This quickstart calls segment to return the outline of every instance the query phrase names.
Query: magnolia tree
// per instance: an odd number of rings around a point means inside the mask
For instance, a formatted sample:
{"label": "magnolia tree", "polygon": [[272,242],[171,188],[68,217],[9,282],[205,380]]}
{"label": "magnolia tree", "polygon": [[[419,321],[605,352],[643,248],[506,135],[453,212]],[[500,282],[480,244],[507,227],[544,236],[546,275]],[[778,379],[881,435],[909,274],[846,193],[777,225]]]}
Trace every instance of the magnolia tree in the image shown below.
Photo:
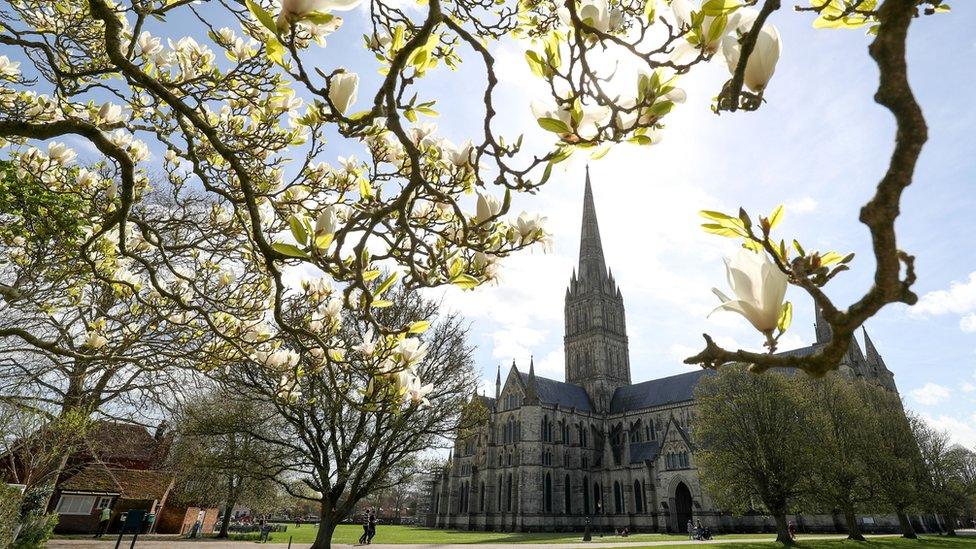
{"label": "magnolia tree", "polygon": [[376,320],[387,326],[405,323],[414,318],[428,318],[432,321],[413,322],[411,336],[379,334],[369,322],[346,315],[318,316],[317,296],[328,289],[308,284],[308,295],[287,302],[285,318],[292,323],[308,317],[314,323],[326,323],[333,334],[328,355],[302,354],[299,337],[282,339],[276,349],[258,352],[255,358],[224,376],[228,394],[260,403],[252,409],[270,409],[266,419],[254,418],[241,426],[254,440],[269,444],[277,458],[263,469],[267,476],[278,481],[291,496],[316,502],[320,521],[314,547],[329,547],[334,528],[354,511],[364,497],[392,490],[411,480],[417,468],[416,454],[435,448],[459,429],[474,425],[483,418],[461,413],[477,386],[469,347],[465,340],[468,327],[458,315],[438,313],[439,303],[421,297],[418,292],[398,288],[385,293],[394,304],[378,310]]}
{"label": "magnolia tree", "polygon": [[[341,352],[329,352],[335,323],[323,322],[340,310],[372,324],[377,335],[403,337],[425,320],[418,318],[390,326],[377,321],[376,311],[392,303],[382,295],[392,286],[472,288],[495,279],[499,260],[512,252],[549,242],[540,216],[509,213],[512,193],[534,192],[547,181],[554,166],[572,155],[602,156],[610,145],[624,141],[651,147],[661,136],[668,113],[684,99],[679,77],[711,58],[723,59],[731,74],[711,107],[717,112],[756,110],[768,99],[781,37],[771,21],[781,2],[728,0],[542,1],[432,0],[409,12],[395,3],[373,0],[369,7],[369,31],[362,44],[381,64],[382,81],[364,94],[357,74],[320,53],[328,40],[349,40],[338,14],[362,0],[211,1],[169,0],[14,0],[0,16],[5,54],[0,59],[0,132],[12,168],[58,199],[84,201],[83,226],[64,260],[109,287],[152,296],[128,298],[212,334],[213,365],[257,356],[260,363],[286,338],[300,357],[322,357],[332,366],[346,363]],[[818,375],[836,367],[857,327],[888,302],[914,303],[912,257],[897,249],[894,228],[902,191],[910,184],[927,128],[907,82],[905,35],[914,17],[948,9],[938,0],[812,0],[815,27],[866,28],[874,37],[869,50],[881,73],[876,100],[896,116],[897,138],[891,161],[861,217],[871,233],[877,266],[874,285],[846,309],[829,301],[822,287],[847,266],[852,257],[809,250],[772,235],[783,210],[754,221],[743,209],[736,216],[704,211],[709,232],[743,239],[748,252],[728,266],[735,298],[722,297],[722,308],[743,314],[765,338],[770,354],[723,350],[706,335],[706,348],[687,362],[714,368],[732,361],[752,362],[758,370],[789,365]],[[490,42],[512,35],[523,40],[528,64],[552,92],[534,105],[539,125],[555,134],[552,148],[541,154],[495,131],[497,77]],[[456,66],[474,60],[486,73],[482,112],[464,144],[451,144],[420,118],[435,115],[435,102],[419,84],[432,73]],[[774,356],[777,337],[788,327],[791,308],[782,302],[786,283],[800,286],[813,297],[833,331],[832,341],[810,357]],[[57,351],[75,360],[96,360],[116,348],[123,334],[108,334],[94,315],[63,336],[77,348],[10,327],[0,334],[23,345]],[[183,201],[190,192],[202,194],[214,213],[212,223],[186,234],[169,229],[180,208],[142,208],[152,171],[161,176],[155,185]],[[318,313],[287,319],[283,304],[304,294],[284,276],[298,267],[336,289],[317,302]],[[8,304],[29,293],[31,282],[10,272],[1,289]],[[40,308],[58,314],[75,305],[55,296],[36,299]],[[334,157],[326,138],[363,156]],[[297,361],[288,359],[287,385],[302,375]],[[81,157],[66,144],[69,138],[98,154]],[[28,235],[7,245],[32,247],[34,235]],[[213,253],[210,238],[235,246]],[[610,70],[626,57],[638,68]],[[372,392],[364,391],[359,405],[371,407]],[[382,266],[394,273],[376,284]],[[229,264],[247,276],[221,272]]]}

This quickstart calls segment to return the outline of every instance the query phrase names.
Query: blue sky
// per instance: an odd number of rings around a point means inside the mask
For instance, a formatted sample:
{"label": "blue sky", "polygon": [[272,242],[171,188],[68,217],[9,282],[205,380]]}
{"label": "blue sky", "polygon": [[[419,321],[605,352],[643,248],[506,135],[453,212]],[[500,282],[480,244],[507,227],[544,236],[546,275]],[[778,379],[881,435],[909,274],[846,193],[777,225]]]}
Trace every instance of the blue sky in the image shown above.
{"label": "blue sky", "polygon": [[[866,51],[869,40],[862,31],[812,30],[812,16],[791,11],[789,2],[773,18],[783,37],[783,54],[759,112],[713,115],[708,104],[728,75],[722,60],[700,68],[681,80],[689,99],[669,117],[663,143],[650,148],[620,147],[590,166],[607,260],[625,296],[633,380],[639,381],[689,370],[681,360],[699,349],[705,331],[724,344],[758,348],[762,339],[738,316],[724,313],[705,318],[716,302],[709,288],[726,286],[721,256],[735,252],[735,242],[701,233],[697,211],[704,208],[734,211],[741,205],[758,215],[786,203],[782,236],[798,238],[808,248],[857,252],[852,271],[840,275],[826,290],[836,303],[847,306],[870,285],[874,267],[867,230],[856,220],[860,206],[869,198],[886,165],[894,141],[891,115],[871,101],[878,74]],[[909,76],[931,131],[913,185],[905,194],[898,229],[900,247],[917,256],[919,306],[889,306],[867,325],[909,406],[968,446],[976,446],[976,257],[972,212],[976,211],[976,148],[970,129],[976,126],[976,37],[971,28],[976,12],[973,2],[954,2],[951,14],[919,18],[910,29]],[[525,253],[505,261],[501,284],[471,292],[447,291],[444,301],[470,318],[478,366],[490,395],[499,363],[504,373],[514,358],[525,367],[533,354],[539,374],[562,380],[562,296],[576,260],[585,162],[577,161],[557,173],[539,195],[517,198],[513,207],[546,214],[556,239],[553,253]],[[523,61],[524,45],[507,39],[492,46],[501,82],[496,101],[501,110],[496,127],[511,137],[525,131],[527,147],[540,151],[551,145],[551,135],[537,128],[529,110],[529,98],[543,94]],[[440,134],[459,142],[480,130],[480,101],[485,75],[469,54],[459,72],[438,68],[420,85],[421,94],[438,100]],[[360,109],[376,90],[378,62],[360,46],[368,21],[366,7],[342,14],[346,23],[324,49],[309,52],[326,71],[341,66],[361,74]],[[787,296],[795,302],[794,326],[781,344],[786,348],[808,344],[813,338],[812,304],[793,288]],[[150,26],[154,34],[173,38],[190,27],[185,15],[174,14],[169,21]],[[336,139],[322,161],[357,152],[357,146]],[[403,2],[419,18],[422,8]]]}

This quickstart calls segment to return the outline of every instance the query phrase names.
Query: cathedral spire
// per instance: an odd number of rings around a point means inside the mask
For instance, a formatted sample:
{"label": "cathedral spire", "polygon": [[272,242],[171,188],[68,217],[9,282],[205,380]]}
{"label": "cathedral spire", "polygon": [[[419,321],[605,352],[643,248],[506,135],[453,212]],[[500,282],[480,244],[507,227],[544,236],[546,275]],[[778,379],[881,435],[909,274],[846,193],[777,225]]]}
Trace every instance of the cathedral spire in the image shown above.
{"label": "cathedral spire", "polygon": [[862,332],[864,337],[866,358],[868,364],[876,367],[885,368],[884,362],[868,334],[865,327],[862,326]]}
{"label": "cathedral spire", "polygon": [[578,275],[580,279],[594,281],[607,277],[607,272],[592,191],[589,170],[587,165],[585,184],[580,246]]}
{"label": "cathedral spire", "polygon": [[823,316],[823,312],[820,306],[814,303],[815,309],[815,323],[816,343],[821,344],[827,343],[831,338],[831,329],[829,324]]}
{"label": "cathedral spire", "polygon": [[496,381],[496,390],[495,397],[497,400],[500,396],[501,385],[500,364],[499,364],[497,368]]}

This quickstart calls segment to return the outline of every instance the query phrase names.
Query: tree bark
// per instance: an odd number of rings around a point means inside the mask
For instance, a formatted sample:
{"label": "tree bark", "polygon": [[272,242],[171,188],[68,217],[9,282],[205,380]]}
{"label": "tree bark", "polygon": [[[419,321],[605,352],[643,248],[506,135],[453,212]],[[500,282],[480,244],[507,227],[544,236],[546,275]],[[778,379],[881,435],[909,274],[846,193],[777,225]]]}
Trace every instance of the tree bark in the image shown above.
{"label": "tree bark", "polygon": [[215,537],[220,538],[229,538],[229,527],[231,514],[236,503],[236,498],[229,498],[224,507],[224,514],[222,519],[219,534]]}
{"label": "tree bark", "polygon": [[853,507],[849,507],[844,509],[845,522],[848,530],[848,539],[858,541],[866,541],[860,530]]}
{"label": "tree bark", "polygon": [[912,539],[917,539],[917,536],[913,526],[909,518],[906,513],[902,511],[898,511],[897,514],[898,519],[903,538]]}
{"label": "tree bark", "polygon": [[776,542],[786,545],[793,545],[794,541],[789,534],[787,520],[784,512],[778,512],[774,514],[777,531],[777,535]]}
{"label": "tree bark", "polygon": [[320,512],[320,521],[319,526],[314,543],[312,544],[311,549],[331,549],[331,542],[336,526],[338,522],[338,518],[333,516],[333,505],[329,500],[323,499]]}
{"label": "tree bark", "polygon": [[955,515],[951,513],[944,513],[943,515],[944,529],[947,536],[951,536],[953,537],[957,535],[955,530],[956,520],[957,520]]}

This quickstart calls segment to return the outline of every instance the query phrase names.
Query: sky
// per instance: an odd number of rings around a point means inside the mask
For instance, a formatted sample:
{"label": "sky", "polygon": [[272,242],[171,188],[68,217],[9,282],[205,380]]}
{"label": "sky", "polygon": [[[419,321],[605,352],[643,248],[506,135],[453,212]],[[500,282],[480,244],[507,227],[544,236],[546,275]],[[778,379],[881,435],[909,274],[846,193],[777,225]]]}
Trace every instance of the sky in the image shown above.
{"label": "sky", "polygon": [[[710,288],[727,289],[722,257],[736,252],[737,242],[703,233],[697,211],[707,209],[734,212],[742,205],[755,217],[785,203],[786,217],[779,230],[786,239],[796,237],[808,249],[857,252],[851,269],[826,286],[827,294],[840,306],[847,306],[869,289],[874,269],[868,232],[856,219],[885,169],[893,142],[893,118],[872,100],[878,73],[867,54],[868,37],[862,31],[813,30],[810,14],[796,13],[789,2],[770,19],[779,27],[784,48],[764,104],[757,112],[714,115],[708,107],[728,75],[723,60],[697,68],[679,81],[689,98],[668,117],[663,142],[652,147],[619,146],[590,166],[605,255],[624,296],[634,383],[692,369],[681,361],[701,349],[703,332],[726,346],[759,349],[762,339],[741,317],[728,313],[708,314],[718,304]],[[976,3],[953,2],[952,13],[916,19],[909,36],[909,76],[931,131],[911,187],[905,192],[897,228],[900,247],[916,256],[918,305],[888,305],[866,327],[894,377],[907,405],[962,444],[976,448],[976,251],[972,212],[976,210],[976,147],[970,131],[976,124],[976,39],[970,23],[976,19]],[[523,368],[533,356],[538,375],[563,379],[562,318],[564,292],[577,259],[585,160],[566,162],[537,195],[516,197],[512,210],[545,214],[556,244],[552,253],[525,252],[504,260],[501,283],[466,293],[452,289],[439,294],[445,305],[463,313],[471,323],[471,338],[484,391],[493,395],[496,368],[501,364],[503,377],[514,359]],[[524,131],[526,149],[542,152],[552,145],[553,135],[536,127],[529,108],[529,99],[545,95],[523,60],[525,44],[507,38],[491,46],[500,80],[496,103],[500,110],[496,127],[512,139]],[[455,74],[439,67],[420,86],[422,97],[437,99],[439,132],[457,142],[479,132],[484,74],[467,49],[463,65]],[[314,57],[325,71],[341,66],[361,74],[360,109],[379,83],[378,62],[360,46],[368,21],[367,4],[343,15],[345,24]],[[782,350],[805,345],[813,341],[813,308],[803,293],[792,287],[787,296],[795,305],[793,326],[780,342]],[[199,25],[175,13],[170,21],[151,23],[150,30],[167,38]],[[355,147],[336,139],[323,161],[356,152]],[[419,17],[423,8],[403,0],[403,8]]]}

